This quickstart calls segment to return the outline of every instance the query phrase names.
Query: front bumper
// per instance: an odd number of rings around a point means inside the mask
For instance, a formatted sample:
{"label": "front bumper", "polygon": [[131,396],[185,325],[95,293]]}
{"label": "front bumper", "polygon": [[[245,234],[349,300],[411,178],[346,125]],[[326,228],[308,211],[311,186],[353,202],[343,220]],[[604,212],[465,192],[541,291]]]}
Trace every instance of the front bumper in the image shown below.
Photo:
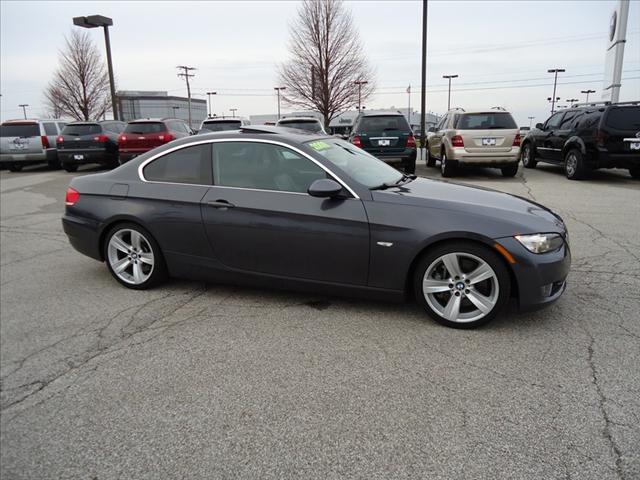
{"label": "front bumper", "polygon": [[513,237],[507,237],[496,240],[514,257],[516,264],[510,264],[517,286],[517,300],[521,310],[534,310],[548,305],[559,299],[566,287],[566,279],[570,271],[571,259],[570,246],[565,242],[559,250],[541,254],[535,254],[530,252]]}
{"label": "front bumper", "polygon": [[467,165],[490,166],[498,167],[501,166],[511,165],[519,162],[520,156],[520,147],[513,147],[505,152],[469,152],[463,147],[454,147],[456,148],[451,148],[447,160],[457,161],[460,164]]}

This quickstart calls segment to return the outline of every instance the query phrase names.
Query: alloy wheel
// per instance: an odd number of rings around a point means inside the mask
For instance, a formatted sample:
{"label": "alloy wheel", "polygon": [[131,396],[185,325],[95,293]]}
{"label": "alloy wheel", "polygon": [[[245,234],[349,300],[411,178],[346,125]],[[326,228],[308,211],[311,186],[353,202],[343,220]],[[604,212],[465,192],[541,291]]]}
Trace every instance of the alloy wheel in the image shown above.
{"label": "alloy wheel", "polygon": [[153,251],[151,245],[145,236],[139,232],[133,229],[122,229],[115,232],[110,238],[107,251],[109,264],[112,270],[117,277],[126,283],[134,285],[139,285],[149,280],[154,270],[155,260]]}
{"label": "alloy wheel", "polygon": [[567,155],[566,160],[566,165],[565,165],[567,176],[572,177],[574,176],[577,170],[577,168],[578,160],[576,154],[572,152]]}
{"label": "alloy wheel", "polygon": [[444,177],[445,174],[446,166],[446,154],[443,152],[441,156],[441,173]]}
{"label": "alloy wheel", "polygon": [[497,274],[489,264],[477,256],[468,253],[456,252],[443,255],[435,259],[425,271],[422,284],[422,291],[427,303],[436,313],[450,322],[463,323],[473,322],[481,319],[490,313],[497,304],[499,296],[499,284]]}

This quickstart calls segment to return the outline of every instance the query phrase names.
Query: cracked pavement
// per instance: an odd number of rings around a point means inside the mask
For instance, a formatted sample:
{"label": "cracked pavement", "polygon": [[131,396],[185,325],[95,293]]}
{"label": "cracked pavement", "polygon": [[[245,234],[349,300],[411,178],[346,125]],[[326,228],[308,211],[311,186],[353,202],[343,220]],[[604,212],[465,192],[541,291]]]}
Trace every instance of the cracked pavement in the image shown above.
{"label": "cracked pavement", "polygon": [[[20,173],[0,172],[0,476],[13,479],[210,478],[345,478],[386,479],[391,478],[640,479],[640,184],[621,171],[597,171],[590,181],[569,182],[557,167],[541,165],[507,180],[496,170],[470,170],[454,180],[499,189],[543,203],[562,215],[569,228],[574,262],[565,296],[549,309],[523,314],[508,312],[485,328],[474,331],[451,330],[435,324],[413,304],[392,304],[179,281],[145,292],[127,290],[114,281],[104,266],[72,250],[59,224],[69,174],[35,167]],[[418,174],[440,178],[436,170],[419,166]]]}

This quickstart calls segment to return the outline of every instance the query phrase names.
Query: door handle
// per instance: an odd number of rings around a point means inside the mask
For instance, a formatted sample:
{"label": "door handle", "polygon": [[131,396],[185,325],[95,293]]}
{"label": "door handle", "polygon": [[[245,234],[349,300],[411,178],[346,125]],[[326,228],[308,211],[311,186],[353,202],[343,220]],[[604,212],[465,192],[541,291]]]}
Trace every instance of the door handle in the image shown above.
{"label": "door handle", "polygon": [[214,208],[222,209],[231,208],[235,207],[236,206],[227,201],[222,199],[219,199],[215,201],[208,201],[207,204],[208,205]]}

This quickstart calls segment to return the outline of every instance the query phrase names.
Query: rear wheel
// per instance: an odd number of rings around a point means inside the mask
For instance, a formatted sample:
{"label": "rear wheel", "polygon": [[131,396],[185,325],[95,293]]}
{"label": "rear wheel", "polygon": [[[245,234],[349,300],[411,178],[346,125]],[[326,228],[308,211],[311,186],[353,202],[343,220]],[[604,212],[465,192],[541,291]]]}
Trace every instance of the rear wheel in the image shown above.
{"label": "rear wheel", "polygon": [[441,173],[443,177],[454,177],[457,172],[458,161],[451,161],[447,159],[445,150],[441,155]]}
{"label": "rear wheel", "polygon": [[56,170],[61,168],[61,164],[59,160],[51,160],[47,162],[50,169],[56,169]]}
{"label": "rear wheel", "polygon": [[629,168],[629,174],[630,174],[632,178],[639,179],[640,179],[640,167]]}
{"label": "rear wheel", "polygon": [[565,155],[565,173],[567,178],[571,180],[577,180],[584,179],[588,174],[590,170],[584,160],[582,153],[577,149],[570,149]]}
{"label": "rear wheel", "polygon": [[19,172],[23,169],[23,165],[14,163],[10,164],[9,163],[8,169],[12,172]]}
{"label": "rear wheel", "polygon": [[69,164],[65,163],[64,165],[63,163],[63,169],[68,172],[74,172],[78,170],[78,165],[73,164]]}
{"label": "rear wheel", "polygon": [[521,153],[521,157],[524,168],[530,168],[532,169],[536,167],[537,163],[534,154],[533,149],[530,143],[526,143],[522,148]]}
{"label": "rear wheel", "polygon": [[117,281],[128,288],[141,290],[151,288],[167,278],[167,269],[159,245],[147,230],[133,223],[125,223],[114,226],[107,235],[104,248],[104,256],[109,270]]}
{"label": "rear wheel", "polygon": [[493,319],[507,303],[511,288],[509,274],[507,268],[497,254],[486,247],[473,243],[461,241],[439,246],[420,259],[415,271],[413,281],[415,295],[418,302],[436,321],[446,326],[457,328],[473,328],[485,324]]}
{"label": "rear wheel", "polygon": [[416,160],[414,159],[412,160],[408,160],[407,162],[403,163],[403,169],[405,173],[410,174],[414,174],[416,169]]}
{"label": "rear wheel", "polygon": [[519,165],[518,163],[504,167],[501,168],[501,172],[504,177],[514,177],[517,173]]}
{"label": "rear wheel", "polygon": [[427,143],[426,148],[426,166],[429,167],[435,167],[436,165],[436,160],[430,153],[429,145]]}

